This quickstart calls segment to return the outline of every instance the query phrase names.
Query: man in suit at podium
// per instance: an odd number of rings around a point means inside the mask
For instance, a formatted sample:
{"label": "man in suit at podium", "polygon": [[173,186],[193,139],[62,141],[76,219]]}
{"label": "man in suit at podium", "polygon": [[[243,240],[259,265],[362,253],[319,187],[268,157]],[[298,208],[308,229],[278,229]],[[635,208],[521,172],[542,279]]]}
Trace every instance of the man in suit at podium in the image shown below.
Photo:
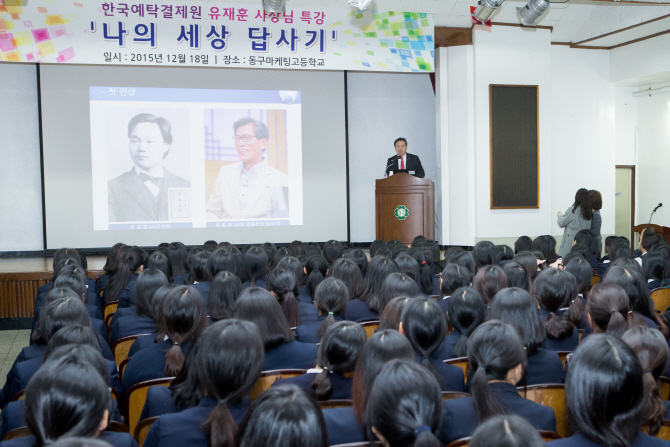
{"label": "man in suit at podium", "polygon": [[420,160],[418,156],[407,153],[407,140],[404,138],[399,138],[395,140],[394,145],[397,155],[389,158],[387,162],[386,175],[388,176],[389,172],[406,171],[419,178],[424,178],[425,173]]}

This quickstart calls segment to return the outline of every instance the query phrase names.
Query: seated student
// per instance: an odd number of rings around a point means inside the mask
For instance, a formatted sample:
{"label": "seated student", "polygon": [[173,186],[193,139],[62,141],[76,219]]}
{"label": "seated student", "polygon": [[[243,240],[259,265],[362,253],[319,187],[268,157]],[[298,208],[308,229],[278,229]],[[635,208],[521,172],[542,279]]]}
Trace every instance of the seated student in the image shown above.
{"label": "seated student", "polygon": [[338,279],[330,277],[322,281],[316,289],[315,298],[315,305],[318,310],[319,316],[316,322],[303,324],[295,328],[295,339],[300,342],[307,343],[319,343],[323,335],[329,327],[339,321],[342,321],[342,315],[349,301],[349,296],[348,291],[344,283]]}
{"label": "seated student", "polygon": [[388,303],[380,317],[379,323],[379,327],[375,332],[391,329],[398,332],[402,313],[405,307],[413,298],[400,296],[393,299]]}
{"label": "seated student", "polygon": [[409,276],[398,272],[388,275],[382,284],[382,288],[379,294],[379,300],[377,308],[378,313],[382,314],[387,304],[394,298],[401,296],[410,296],[414,297],[419,295],[419,289],[416,282]]}
{"label": "seated student", "polygon": [[518,287],[531,292],[531,283],[528,277],[528,272],[524,266],[515,261],[511,261],[506,263],[503,267],[503,271],[505,274],[507,282],[507,287]]}
{"label": "seated student", "polygon": [[208,258],[206,267],[207,269],[208,277],[212,280],[220,272],[225,271],[236,274],[238,262],[238,255],[225,248],[219,248],[214,251],[211,254]]}
{"label": "seated student", "polygon": [[597,243],[591,234],[590,230],[581,230],[576,234],[574,238],[573,245],[581,244],[585,246],[587,250],[587,260],[590,264],[592,268],[597,269],[600,264],[598,260],[599,254],[597,246]]}
{"label": "seated student", "polygon": [[621,237],[617,237],[611,244],[609,252],[609,262],[605,261],[598,267],[597,274],[603,277],[605,273],[612,263],[618,259],[623,258],[633,258],[632,252],[630,247],[630,243],[628,239]]}
{"label": "seated student", "polygon": [[398,271],[396,263],[388,258],[382,257],[376,257],[369,264],[364,286],[364,290],[359,298],[355,299],[351,299],[345,311],[344,318],[347,320],[361,322],[365,321],[378,320],[379,316],[378,310],[380,303],[380,295],[384,281],[388,275]]}
{"label": "seated student", "polygon": [[[133,343],[130,348],[128,357],[131,357],[140,350],[152,345],[163,340],[164,336],[160,336],[158,329],[153,333],[138,336]],[[152,314],[157,328],[159,327],[159,318],[161,305],[164,298],[169,291],[177,287],[174,283],[161,287],[155,292],[152,298]]]}
{"label": "seated student", "polygon": [[27,388],[24,396],[25,418],[31,435],[0,443],[2,447],[44,446],[52,444],[60,438],[81,437],[95,438],[108,442],[115,447],[136,447],[137,443],[133,439],[130,434],[104,431],[108,425],[112,408],[112,400],[107,384],[96,367],[72,354],[46,364],[34,375]]}
{"label": "seated student", "polygon": [[649,251],[642,259],[642,271],[647,280],[647,287],[650,292],[655,289],[661,287],[661,282],[663,279],[663,272],[666,257],[664,252],[660,251],[655,251],[657,252]]}
{"label": "seated student", "polygon": [[514,254],[524,251],[529,251],[534,248],[533,241],[530,237],[526,236],[521,236],[515,241],[514,248]]}
{"label": "seated student", "polygon": [[376,254],[377,250],[383,247],[387,247],[387,245],[386,241],[379,239],[375,239],[371,244],[369,249],[370,259],[374,258]]}
{"label": "seated student", "polygon": [[394,259],[395,262],[398,268],[398,272],[407,275],[413,279],[417,283],[417,287],[419,287],[420,276],[421,274],[420,264],[415,258],[411,256],[406,252],[400,252]]}
{"label": "seated student", "polygon": [[293,385],[286,385],[281,387],[274,387],[264,392],[252,403],[247,414],[239,427],[235,440],[235,447],[255,447],[269,445],[269,439],[272,445],[279,446],[304,447],[328,447],[328,439],[323,417],[319,407],[314,398],[298,387]]}
{"label": "seated student", "polygon": [[369,439],[378,438],[385,447],[437,447],[442,445],[437,437],[441,420],[442,406],[442,398],[439,386],[433,375],[417,364],[401,360],[391,360],[385,364],[371,388],[365,411],[366,427]]}
{"label": "seated student", "polygon": [[246,280],[243,284],[244,289],[253,286],[265,288],[266,284],[266,278],[268,271],[269,262],[266,251],[258,247],[252,247],[241,257],[242,261],[243,276]]}
{"label": "seated student", "polygon": [[513,259],[514,255],[512,248],[507,245],[495,245],[495,261],[498,265],[502,266]]}
{"label": "seated student", "polygon": [[285,256],[272,268],[280,268],[291,271],[294,273],[297,280],[298,287],[298,293],[295,298],[299,301],[299,310],[301,308],[300,303],[305,303],[309,305],[313,305],[313,298],[310,296],[308,287],[305,283],[305,268],[302,262],[293,256]]}
{"label": "seated student", "polygon": [[528,276],[529,281],[532,282],[536,276],[540,269],[538,265],[538,258],[530,251],[523,251],[516,254],[513,260],[521,265],[526,269]]}
{"label": "seated student", "polygon": [[259,378],[263,362],[263,343],[258,329],[254,324],[234,319],[229,319],[212,324],[200,336],[204,348],[198,349],[198,355],[194,360],[199,382],[204,394],[197,405],[177,413],[163,415],[153,424],[145,441],[144,445],[148,447],[171,446],[232,446],[237,427],[252,401],[246,396]]}
{"label": "seated student", "polygon": [[389,259],[393,259],[393,251],[387,246],[385,247],[380,247],[375,253],[375,257],[385,257]]}
{"label": "seated student", "polygon": [[617,236],[609,236],[605,238],[604,247],[605,256],[601,256],[600,262],[601,264],[606,261],[609,261],[609,255],[611,244],[616,238],[617,240]]}
{"label": "seated student", "polygon": [[470,287],[463,287],[456,290],[449,301],[449,306],[447,314],[447,318],[449,325],[454,329],[447,335],[443,344],[439,350],[439,356],[444,360],[466,356],[468,339],[474,331],[480,325],[486,320],[485,315],[486,310],[483,299],[477,291]]}
{"label": "seated student", "polygon": [[[650,297],[648,289],[646,286],[646,281],[640,273],[635,273],[618,266],[611,266],[606,276],[601,282],[606,283],[614,283],[622,287],[628,296],[630,304],[630,310],[637,316],[643,320],[646,325],[655,329],[659,329],[661,325],[655,313],[653,302]],[[663,328],[667,331],[664,324]]]}
{"label": "seated student", "polygon": [[652,245],[660,239],[656,230],[652,227],[649,226],[644,228],[640,236],[638,244],[638,249],[633,253],[633,257],[641,266],[643,258],[650,250]]}
{"label": "seated student", "polygon": [[536,300],[527,291],[517,288],[507,288],[497,293],[489,310],[489,318],[498,320],[510,325],[518,331],[527,353],[526,384],[531,385],[563,382],[563,365],[556,351],[550,351],[542,348],[546,338],[546,332],[539,315]]}
{"label": "seated student", "polygon": [[478,270],[479,269],[494,264],[495,246],[492,242],[488,241],[480,241],[473,247],[472,255],[475,261]]}
{"label": "seated student", "polygon": [[172,267],[174,279],[174,284],[178,285],[182,285],[188,272],[186,262],[188,254],[188,250],[184,244],[180,242],[171,242],[166,249],[166,253],[170,261]]}
{"label": "seated student", "polygon": [[328,273],[330,277],[338,279],[344,283],[348,291],[349,300],[356,299],[361,294],[363,287],[363,280],[360,271],[355,263],[349,259],[344,258],[334,262]]}
{"label": "seated student", "polygon": [[435,276],[437,275],[436,265],[431,252],[428,248],[413,247],[408,251],[408,255],[414,258],[419,264],[419,277],[417,282],[420,294],[427,296],[440,294],[439,285],[439,277]]}
{"label": "seated student", "polygon": [[[366,275],[369,262],[367,256],[363,251],[359,249],[355,249],[348,252],[343,255],[343,257],[352,261],[356,264],[359,269],[362,278]],[[329,268],[332,269],[334,264],[338,260],[336,260],[331,264],[330,264]]]}
{"label": "seated student", "polygon": [[537,277],[534,284],[534,295],[540,307],[539,311],[546,334],[546,338],[542,347],[547,350],[560,351],[574,351],[579,343],[579,333],[570,320],[558,315],[560,309],[569,305],[574,307],[577,305],[573,302],[575,287],[569,277],[569,273],[559,270],[550,268],[540,273]]}
{"label": "seated student", "polygon": [[[574,303],[576,305],[561,315],[566,317],[579,329],[585,329],[586,325],[586,320],[584,312],[586,301],[592,287],[593,270],[588,262],[579,256],[572,257],[572,259],[568,259],[569,255],[564,258],[565,271],[573,275],[576,281],[576,288],[577,296],[571,301],[570,306]],[[575,307],[579,312],[578,314],[575,310]]]}
{"label": "seated student", "polygon": [[130,301],[130,292],[127,290],[122,298],[122,294],[128,286],[130,282],[134,282],[142,271],[147,257],[146,252],[137,247],[126,246],[119,251],[121,257],[117,271],[109,280],[107,286],[103,291],[102,304],[118,301],[118,308],[130,307],[132,304]]}
{"label": "seated student", "polygon": [[338,241],[334,240],[328,240],[324,245],[321,253],[328,263],[329,266],[338,259],[342,258],[344,253],[344,248],[342,244]]}
{"label": "seated student", "polygon": [[[644,321],[630,310],[630,302],[624,289],[615,283],[600,283],[593,287],[586,305],[586,315],[589,326],[594,334],[605,333],[619,337],[628,329],[638,325],[644,325]],[[585,331],[582,337],[582,343],[589,334]]]}
{"label": "seated student", "polygon": [[136,284],[134,313],[130,315],[120,317],[113,322],[111,328],[111,333],[109,338],[111,346],[121,338],[129,336],[156,332],[157,328],[153,313],[152,300],[153,296],[158,289],[169,284],[168,280],[161,270],[153,269],[147,269],[142,272],[134,283]]}
{"label": "seated student", "polygon": [[188,350],[192,341],[197,338],[206,325],[206,310],[200,294],[195,290],[187,286],[178,286],[167,293],[161,304],[158,318],[159,332],[165,336],[165,340],[143,349],[132,356],[125,369],[123,376],[123,385],[125,390],[138,383],[164,377],[174,377],[183,369],[184,355]]}
{"label": "seated student", "polygon": [[535,403],[520,396],[515,385],[522,380],[526,364],[526,357],[521,338],[514,328],[497,320],[491,320],[478,327],[468,342],[468,356],[471,375],[471,397],[467,397],[444,401],[442,425],[440,431],[440,439],[445,445],[455,440],[472,435],[478,424],[498,414],[514,414],[523,417],[537,429],[556,431],[556,421],[553,409]]}
{"label": "seated student", "polygon": [[[72,331],[58,340],[59,334],[70,328],[63,328],[53,337],[45,353],[44,359],[34,359],[21,363],[35,363],[35,360],[40,360],[31,371],[30,378],[36,374],[41,365],[60,360],[64,357],[74,357],[80,360],[90,363],[102,377],[106,384],[110,384],[109,365],[102,357],[96,336],[90,328],[78,327],[82,329],[87,329],[89,333],[84,336],[89,339],[84,344],[74,343],[64,343],[68,341],[82,341],[80,337],[76,336]],[[26,426],[24,400],[17,400],[9,403],[2,411],[2,426],[0,430],[3,437],[9,431]],[[115,400],[112,400],[111,418],[115,421],[122,423],[122,419]],[[115,373],[115,379],[118,383],[118,373],[112,360]],[[22,390],[26,389],[30,380],[26,380]],[[79,331],[80,335],[85,332]],[[91,346],[92,342],[96,345]]]}
{"label": "seated student", "polygon": [[[549,235],[541,235],[534,239],[532,244],[532,250],[539,250],[542,254],[546,265],[553,264],[559,258],[555,250],[556,246],[556,240],[553,236]],[[531,249],[525,249],[525,251],[530,251]]]}
{"label": "seated student", "polygon": [[318,314],[317,310],[313,304],[304,302],[298,302],[296,297],[299,292],[299,285],[296,277],[293,271],[278,267],[271,271],[267,278],[266,287],[278,301],[290,327],[296,327],[303,323],[314,322],[318,319]]}
{"label": "seated student", "polygon": [[59,270],[64,266],[74,264],[81,266],[81,259],[78,252],[74,249],[66,248],[61,248],[55,252],[52,264],[52,269],[54,273],[53,280],[43,285],[38,288],[36,303],[39,303],[53,287],[53,282],[55,279]]}
{"label": "seated student", "polygon": [[99,277],[96,283],[95,291],[97,296],[100,296],[102,290],[106,288],[109,278],[117,271],[119,260],[118,253],[121,248],[126,245],[122,243],[117,243],[111,247],[107,254],[106,261],[103,267],[104,274]]}
{"label": "seated student", "polygon": [[184,284],[198,291],[205,305],[206,309],[208,305],[208,298],[210,287],[210,279],[207,266],[209,257],[211,253],[204,249],[196,249],[189,256],[187,261],[188,265],[189,273],[185,279]]}
{"label": "seated student", "polygon": [[331,445],[366,441],[367,437],[363,426],[364,416],[368,395],[373,383],[378,376],[384,364],[393,359],[402,359],[410,361],[414,360],[414,352],[407,338],[394,330],[382,330],[372,335],[364,345],[360,353],[354,373],[353,386],[353,406],[328,409],[323,410],[323,416],[327,427],[329,443]]}
{"label": "seated student", "polygon": [[457,366],[446,364],[437,356],[439,347],[444,341],[446,330],[446,315],[432,298],[422,296],[413,299],[403,311],[399,328],[399,332],[407,337],[415,352],[415,360],[428,369],[438,380],[443,391],[465,391],[465,381],[462,369]]}
{"label": "seated student", "polygon": [[286,384],[291,384],[299,386],[315,396],[317,400],[322,401],[333,399],[352,399],[352,379],[355,366],[362,348],[366,340],[365,332],[360,324],[348,321],[339,321],[330,326],[323,335],[318,350],[317,362],[318,368],[310,370],[305,374],[301,376],[276,381],[272,386],[278,386]]}
{"label": "seated student", "polygon": [[442,309],[443,311],[447,312],[449,302],[450,298],[454,291],[462,287],[470,287],[471,285],[473,276],[470,270],[457,264],[452,263],[448,263],[443,270],[440,280],[440,287],[442,294],[442,299],[438,299],[438,304]]}
{"label": "seated student", "polygon": [[507,279],[502,268],[498,266],[489,265],[480,269],[475,276],[473,282],[473,287],[483,298],[486,305],[490,305],[495,295],[501,290],[507,287]]}
{"label": "seated student", "polygon": [[218,272],[211,282],[208,301],[209,301],[209,315],[212,321],[215,322],[232,317],[234,304],[242,291],[242,283],[238,276],[234,273],[226,270],[223,270]]}
{"label": "seated student", "polygon": [[581,343],[570,363],[567,374],[565,390],[568,412],[575,435],[548,443],[552,447],[571,446],[668,446],[670,443],[642,433],[640,429],[643,422],[642,416],[645,406],[643,370],[634,352],[622,341],[617,337],[603,334],[590,337]]}
{"label": "seated student", "polygon": [[295,340],[289,325],[279,304],[272,294],[266,290],[258,287],[249,287],[242,292],[235,303],[234,314],[235,318],[253,322],[258,326],[263,340],[265,351],[265,357],[263,371],[279,369],[306,369],[313,368],[316,364],[317,346],[313,344],[302,343]]}
{"label": "seated student", "polygon": [[647,433],[652,436],[656,436],[667,416],[669,403],[661,398],[661,387],[659,387],[659,380],[667,365],[669,356],[667,342],[660,332],[642,325],[631,328],[622,335],[621,340],[631,348],[638,358],[643,370],[643,379],[645,403],[642,415],[642,426],[647,428]]}
{"label": "seated student", "polygon": [[538,431],[524,418],[516,415],[498,415],[490,418],[478,426],[469,442],[469,447],[544,447],[544,442]]}

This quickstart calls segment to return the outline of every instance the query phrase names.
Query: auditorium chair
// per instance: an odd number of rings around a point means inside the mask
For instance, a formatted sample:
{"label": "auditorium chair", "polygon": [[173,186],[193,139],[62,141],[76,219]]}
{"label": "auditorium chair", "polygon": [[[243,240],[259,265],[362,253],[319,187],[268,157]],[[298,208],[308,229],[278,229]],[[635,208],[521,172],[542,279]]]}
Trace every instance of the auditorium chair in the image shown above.
{"label": "auditorium chair", "polygon": [[145,441],[151,427],[156,420],[158,420],[159,416],[154,416],[156,417],[152,417],[144,419],[138,423],[133,436],[138,443],[139,447],[143,447]]}
{"label": "auditorium chair", "polygon": [[456,399],[464,397],[468,397],[472,395],[469,393],[463,392],[459,392],[443,391],[442,394],[443,400],[449,400]]}
{"label": "auditorium chair", "polygon": [[263,371],[254,386],[249,395],[252,400],[259,396],[264,391],[270,388],[273,383],[282,379],[300,376],[306,374],[307,370],[301,369],[280,369],[278,370],[273,370]]}
{"label": "auditorium chair", "polygon": [[110,327],[110,322],[112,318],[118,307],[118,301],[114,301],[112,302],[106,303],[103,308],[103,320],[108,327]]}
{"label": "auditorium chair", "polygon": [[572,351],[558,351],[557,353],[559,356],[563,365],[564,370],[565,369],[567,358],[568,355],[572,353]]}
{"label": "auditorium chair", "polygon": [[670,422],[669,420],[665,420],[656,436],[656,437],[661,439],[663,440],[670,441]]}
{"label": "auditorium chair", "polygon": [[128,358],[129,351],[135,339],[142,335],[149,335],[147,334],[139,334],[121,338],[116,341],[111,347],[115,362],[118,368],[123,361]]}
{"label": "auditorium chair", "polygon": [[[558,433],[542,430],[537,431],[544,442],[549,442],[554,440],[561,439],[561,437]],[[448,447],[467,447],[472,437],[465,437],[467,438],[462,438],[458,440],[453,441],[446,446]]]}
{"label": "auditorium chair", "polygon": [[31,435],[31,433],[27,426],[23,427],[20,427],[12,430],[6,433],[3,438],[2,441],[8,441],[14,439],[25,437]]}
{"label": "auditorium chair", "polygon": [[362,322],[361,324],[366,334],[366,338],[370,338],[375,332],[379,327],[380,323],[377,319],[376,321],[374,321]]}
{"label": "auditorium chair", "polygon": [[565,437],[569,436],[569,423],[565,395],[565,388],[564,384],[543,384],[539,385],[526,386],[524,395],[524,387],[517,387],[520,394],[527,399],[544,406],[550,406],[554,411],[556,422],[556,431],[561,437]]}
{"label": "auditorium chair", "polygon": [[346,399],[334,399],[332,400],[320,401],[318,402],[322,410],[327,409],[346,407],[352,407],[354,401]]}
{"label": "auditorium chair", "polygon": [[663,287],[652,290],[650,294],[652,299],[654,303],[655,310],[662,313],[670,306],[670,287]]}
{"label": "auditorium chair", "polygon": [[601,276],[598,274],[594,274],[592,278],[592,287],[598,284],[601,280]]}
{"label": "auditorium chair", "polygon": [[120,364],[117,369],[118,369],[119,377],[120,380],[123,381],[123,375],[126,367],[130,360],[130,358],[125,358]]}
{"label": "auditorium chair", "polygon": [[20,391],[16,393],[12,400],[13,401],[23,400],[25,396],[25,388],[24,390],[20,390]]}
{"label": "auditorium chair", "polygon": [[341,444],[333,445],[329,447],[381,447],[381,443],[376,441],[372,442],[362,441],[364,442],[357,442]]}
{"label": "auditorium chair", "polygon": [[660,392],[661,398],[665,401],[666,401],[670,400],[670,378],[662,376],[659,379],[659,380],[661,387]]}
{"label": "auditorium chair", "polygon": [[469,362],[467,357],[457,357],[459,358],[447,359],[449,360],[444,360],[444,363],[460,367],[463,371],[465,383],[467,383],[468,374],[469,366]]}
{"label": "auditorium chair", "polygon": [[125,420],[130,433],[134,434],[145,403],[148,391],[151,386],[169,386],[175,377],[170,377],[151,380],[135,384],[126,391]]}

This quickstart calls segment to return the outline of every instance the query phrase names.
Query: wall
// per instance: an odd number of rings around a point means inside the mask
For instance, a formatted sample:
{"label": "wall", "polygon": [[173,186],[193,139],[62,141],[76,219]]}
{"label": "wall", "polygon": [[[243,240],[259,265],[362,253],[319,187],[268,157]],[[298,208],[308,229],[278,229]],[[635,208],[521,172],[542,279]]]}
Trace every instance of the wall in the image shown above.
{"label": "wall", "polygon": [[638,78],[647,77],[651,78],[660,73],[670,71],[670,34],[665,34],[660,36],[610,50],[610,63],[609,82],[616,82],[627,81],[634,78]]}

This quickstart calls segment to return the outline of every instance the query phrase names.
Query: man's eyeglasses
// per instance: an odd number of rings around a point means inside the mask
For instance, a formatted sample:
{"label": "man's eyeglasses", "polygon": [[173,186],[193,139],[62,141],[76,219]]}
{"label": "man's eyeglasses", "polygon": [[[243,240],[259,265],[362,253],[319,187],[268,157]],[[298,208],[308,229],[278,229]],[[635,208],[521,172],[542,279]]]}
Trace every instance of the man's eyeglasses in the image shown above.
{"label": "man's eyeglasses", "polygon": [[256,138],[255,136],[251,135],[242,135],[241,137],[235,136],[233,139],[235,143],[240,143],[238,142],[242,141],[246,143],[250,142],[252,138]]}

